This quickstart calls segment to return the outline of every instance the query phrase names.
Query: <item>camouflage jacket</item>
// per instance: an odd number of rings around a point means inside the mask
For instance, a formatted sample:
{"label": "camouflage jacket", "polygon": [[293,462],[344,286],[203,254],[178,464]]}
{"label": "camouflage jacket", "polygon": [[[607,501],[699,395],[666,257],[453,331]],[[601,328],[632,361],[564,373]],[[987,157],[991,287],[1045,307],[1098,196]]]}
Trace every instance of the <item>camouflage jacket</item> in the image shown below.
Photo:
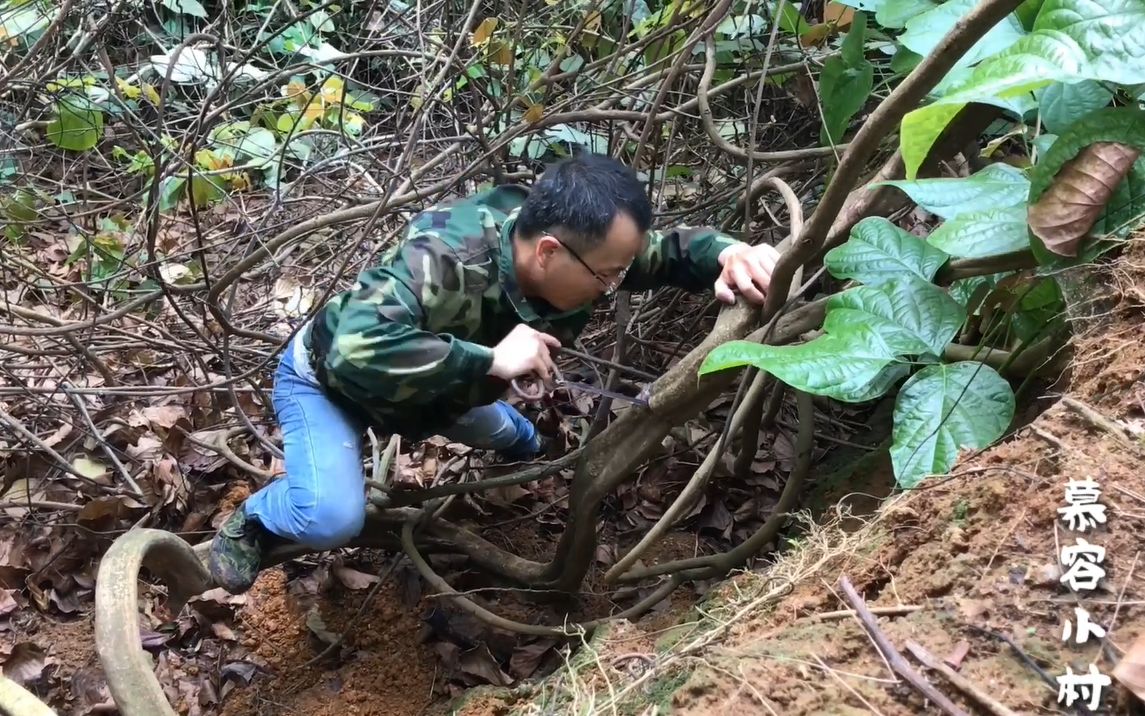
{"label": "camouflage jacket", "polygon": [[[487,374],[492,362],[492,348],[519,322],[555,336],[569,346],[591,318],[592,304],[562,313],[544,302],[522,296],[512,269],[511,238],[516,215],[528,192],[524,187],[509,185],[487,189],[467,198],[447,200],[414,216],[405,239],[386,253],[379,265],[361,272],[354,285],[322,307],[303,338],[318,379],[332,399],[365,423],[418,440],[444,429],[471,407],[491,403],[505,394],[509,384]],[[697,292],[711,287],[719,274],[718,253],[736,241],[711,229],[680,228],[670,231],[653,230],[620,288],[636,291],[668,284]]]}

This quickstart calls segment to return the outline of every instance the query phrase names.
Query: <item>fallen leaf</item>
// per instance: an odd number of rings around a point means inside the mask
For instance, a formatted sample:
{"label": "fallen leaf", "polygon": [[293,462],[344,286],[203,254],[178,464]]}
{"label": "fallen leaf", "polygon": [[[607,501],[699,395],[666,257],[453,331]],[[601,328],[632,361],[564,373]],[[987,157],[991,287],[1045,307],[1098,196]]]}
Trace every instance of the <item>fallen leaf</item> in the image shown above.
{"label": "fallen leaf", "polygon": [[506,686],[512,683],[512,678],[503,672],[486,646],[482,644],[461,654],[458,659],[460,671],[471,676],[476,677],[483,682],[497,686]]}
{"label": "fallen leaf", "polygon": [[339,641],[340,637],[339,635],[328,630],[317,608],[313,606],[307,614],[305,621],[307,627],[313,635],[326,644],[333,644]]}
{"label": "fallen leaf", "polygon": [[101,481],[109,475],[109,469],[101,463],[86,456],[76,457],[72,462],[72,467],[77,472],[87,478],[96,481]]}
{"label": "fallen leaf", "polygon": [[170,429],[181,419],[187,417],[187,411],[184,406],[176,405],[165,405],[161,406],[153,406],[142,409],[142,413],[152,425],[166,429]]}
{"label": "fallen leaf", "polygon": [[372,575],[350,568],[339,566],[332,569],[333,575],[347,588],[353,590],[359,590],[364,589],[379,581],[378,575]]}
{"label": "fallen leaf", "polygon": [[519,679],[529,678],[535,672],[543,658],[557,642],[552,639],[543,639],[536,642],[520,647],[514,651],[509,663],[510,671],[513,676]]}
{"label": "fallen leaf", "polygon": [[31,642],[24,642],[14,645],[5,660],[0,666],[5,676],[23,687],[41,680],[48,668],[54,664],[56,660],[48,658],[46,650]]}
{"label": "fallen leaf", "polygon": [[92,528],[111,522],[130,517],[135,512],[146,509],[145,505],[127,495],[118,495],[99,498],[85,503],[76,518],[77,523]]}
{"label": "fallen leaf", "polygon": [[258,669],[257,665],[251,662],[243,661],[236,661],[228,663],[221,668],[219,676],[220,680],[234,679],[240,681],[245,685],[249,684]]}
{"label": "fallen leaf", "polygon": [[1120,184],[1141,154],[1138,148],[1114,142],[1097,142],[1085,148],[1063,166],[1055,176],[1052,184],[1028,210],[1028,223],[1032,232],[1055,254],[1071,257],[1076,256],[1078,246],[1091,229],[1109,201],[1116,187]]}
{"label": "fallen leaf", "polygon": [[98,665],[77,670],[72,676],[70,685],[72,696],[76,703],[75,708],[71,713],[75,716],[86,716],[90,714],[115,712],[116,707],[111,695],[103,670]]}
{"label": "fallen leaf", "polygon": [[18,590],[13,589],[0,589],[0,617],[13,612],[20,606],[14,597]]}
{"label": "fallen leaf", "polygon": [[218,638],[227,641],[236,641],[238,640],[232,629],[227,625],[221,622],[213,622],[211,626],[213,634]]}

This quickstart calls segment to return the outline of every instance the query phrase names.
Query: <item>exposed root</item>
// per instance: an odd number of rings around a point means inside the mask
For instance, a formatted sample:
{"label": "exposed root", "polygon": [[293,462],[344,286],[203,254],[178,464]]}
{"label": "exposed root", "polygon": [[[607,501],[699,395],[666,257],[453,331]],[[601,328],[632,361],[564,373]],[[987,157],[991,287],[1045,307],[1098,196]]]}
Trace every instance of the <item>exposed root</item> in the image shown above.
{"label": "exposed root", "polygon": [[177,614],[189,598],[210,588],[211,582],[207,570],[196,556],[190,545],[172,533],[151,529],[137,529],[127,533],[115,541],[103,558],[97,576],[95,602],[95,633],[96,647],[112,695],[123,716],[176,716],[154,673],[150,656],[142,647],[139,631],[138,585],[140,570],[145,567],[169,586],[169,609]]}
{"label": "exposed root", "polygon": [[40,701],[32,694],[15,682],[0,673],[0,716],[57,716],[56,712]]}

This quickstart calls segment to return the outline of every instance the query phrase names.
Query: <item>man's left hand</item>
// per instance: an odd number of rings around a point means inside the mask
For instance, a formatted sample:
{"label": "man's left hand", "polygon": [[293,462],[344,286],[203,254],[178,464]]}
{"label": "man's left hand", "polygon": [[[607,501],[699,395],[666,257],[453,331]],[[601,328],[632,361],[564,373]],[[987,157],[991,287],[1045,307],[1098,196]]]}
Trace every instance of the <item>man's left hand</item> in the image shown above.
{"label": "man's left hand", "polygon": [[721,273],[715,284],[715,296],[722,302],[732,305],[735,301],[735,292],[740,292],[749,302],[763,304],[779,254],[773,246],[762,244],[753,246],[742,242],[728,247],[721,252],[718,259],[722,267]]}

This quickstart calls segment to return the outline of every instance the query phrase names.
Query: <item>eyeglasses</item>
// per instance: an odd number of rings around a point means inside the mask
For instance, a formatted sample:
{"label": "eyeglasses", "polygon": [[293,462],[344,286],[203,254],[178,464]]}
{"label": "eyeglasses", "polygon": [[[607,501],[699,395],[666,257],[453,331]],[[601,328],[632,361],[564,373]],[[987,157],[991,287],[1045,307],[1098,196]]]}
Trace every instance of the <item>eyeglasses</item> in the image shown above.
{"label": "eyeglasses", "polygon": [[620,270],[615,277],[610,281],[605,279],[594,269],[573,249],[559,238],[550,234],[548,235],[555,240],[569,252],[603,287],[605,296],[611,296],[622,283],[630,267],[626,267]]}

